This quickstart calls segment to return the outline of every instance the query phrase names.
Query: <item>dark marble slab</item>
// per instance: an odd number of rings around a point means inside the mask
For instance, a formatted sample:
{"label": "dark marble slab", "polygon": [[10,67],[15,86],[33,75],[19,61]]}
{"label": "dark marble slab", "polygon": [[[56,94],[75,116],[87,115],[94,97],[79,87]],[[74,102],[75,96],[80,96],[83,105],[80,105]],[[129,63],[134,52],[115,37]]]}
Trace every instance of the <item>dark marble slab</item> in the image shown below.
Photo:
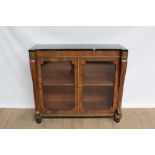
{"label": "dark marble slab", "polygon": [[107,50],[113,50],[120,51],[120,50],[124,51],[128,51],[128,49],[127,49],[121,45],[117,44],[36,44],[38,45],[34,45],[31,49],[30,47],[29,51],[46,51],[59,50],[57,51],[62,50],[104,50],[102,51]]}

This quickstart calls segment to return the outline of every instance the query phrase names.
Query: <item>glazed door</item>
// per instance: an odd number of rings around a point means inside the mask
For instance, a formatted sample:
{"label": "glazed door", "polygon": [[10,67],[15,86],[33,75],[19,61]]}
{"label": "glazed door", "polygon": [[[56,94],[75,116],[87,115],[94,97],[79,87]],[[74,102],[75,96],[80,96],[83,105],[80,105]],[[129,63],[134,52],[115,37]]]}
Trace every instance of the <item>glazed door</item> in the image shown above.
{"label": "glazed door", "polygon": [[40,94],[42,97],[42,101],[41,105],[43,110],[43,113],[50,114],[73,114],[77,113],[77,100],[76,96],[77,92],[77,62],[76,58],[38,58],[39,68],[40,68],[39,73],[40,77],[40,81],[39,83],[41,88],[40,90]]}
{"label": "glazed door", "polygon": [[116,97],[117,99],[118,91],[117,92],[118,84],[118,66],[119,62],[118,59],[114,59],[96,58],[81,58],[79,61],[80,74],[79,75],[79,100],[80,106],[79,113],[86,114],[101,114],[107,112],[114,112],[116,108],[117,104]]}

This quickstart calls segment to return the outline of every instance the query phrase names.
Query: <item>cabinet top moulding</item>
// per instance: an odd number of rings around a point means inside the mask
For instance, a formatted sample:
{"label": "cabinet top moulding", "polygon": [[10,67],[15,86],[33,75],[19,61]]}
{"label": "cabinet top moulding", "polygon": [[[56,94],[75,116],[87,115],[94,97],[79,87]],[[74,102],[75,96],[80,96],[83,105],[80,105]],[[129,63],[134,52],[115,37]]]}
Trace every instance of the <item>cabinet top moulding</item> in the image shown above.
{"label": "cabinet top moulding", "polygon": [[106,50],[121,51],[128,52],[128,49],[127,49],[121,45],[117,44],[38,44],[36,45],[35,45],[27,51],[30,51],[28,52],[41,51],[54,51],[58,50],[56,51],[68,50],[66,51],[71,50],[69,51],[76,50],[74,51],[86,50],[87,52],[87,50],[91,51],[89,50],[96,51],[108,51]]}

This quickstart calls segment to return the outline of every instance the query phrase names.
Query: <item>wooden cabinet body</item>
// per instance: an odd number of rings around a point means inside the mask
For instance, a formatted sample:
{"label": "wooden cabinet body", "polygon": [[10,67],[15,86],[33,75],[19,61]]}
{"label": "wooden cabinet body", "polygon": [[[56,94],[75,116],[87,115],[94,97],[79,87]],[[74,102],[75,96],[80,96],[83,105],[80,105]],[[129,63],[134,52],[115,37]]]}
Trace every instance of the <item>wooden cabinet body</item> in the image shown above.
{"label": "wooden cabinet body", "polygon": [[102,44],[94,45],[71,45],[61,45],[36,45],[29,50],[29,54],[31,71],[33,83],[35,103],[35,117],[37,122],[40,123],[43,117],[53,117],[112,117],[117,122],[119,122],[122,115],[121,112],[121,102],[122,98],[123,88],[127,64],[127,60],[128,50],[120,45],[106,45]]}

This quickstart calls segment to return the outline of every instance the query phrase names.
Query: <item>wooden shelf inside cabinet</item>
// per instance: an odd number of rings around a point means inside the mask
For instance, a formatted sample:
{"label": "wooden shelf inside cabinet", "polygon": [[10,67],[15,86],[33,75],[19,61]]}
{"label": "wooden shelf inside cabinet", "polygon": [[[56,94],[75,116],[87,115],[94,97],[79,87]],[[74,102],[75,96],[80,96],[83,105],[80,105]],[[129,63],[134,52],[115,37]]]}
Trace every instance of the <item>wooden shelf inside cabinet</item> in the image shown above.
{"label": "wooden shelf inside cabinet", "polygon": [[108,108],[112,106],[112,100],[110,99],[113,99],[113,87],[105,86],[107,87],[101,87],[95,86],[97,87],[84,87],[83,92],[83,104],[85,108],[90,109],[93,107],[94,110],[96,104],[96,108],[100,107],[100,106],[102,107],[101,110],[104,106],[104,110],[107,107]]}
{"label": "wooden shelf inside cabinet", "polygon": [[51,102],[45,101],[44,104],[45,109],[49,111],[59,111],[64,110],[62,111],[68,110],[72,110],[70,109],[74,108],[74,106],[73,102]]}
{"label": "wooden shelf inside cabinet", "polygon": [[75,102],[74,101],[74,95],[75,97],[74,92],[74,87],[69,87],[71,86],[66,87],[56,86],[51,87],[50,85],[50,87],[44,86],[43,89],[43,93],[44,91],[43,96],[44,100],[48,101],[49,102],[61,102],[66,101],[64,102],[69,101]]}
{"label": "wooden shelf inside cabinet", "polygon": [[35,118],[37,123],[41,123],[42,117],[67,117],[65,116],[74,117],[91,117],[95,116],[99,117],[108,116],[112,117],[117,122],[119,122],[122,116],[121,111],[121,103],[123,91],[123,86],[125,78],[126,69],[127,65],[127,60],[128,50],[122,46],[117,44],[75,44],[54,44],[43,45],[36,45],[32,47],[29,51],[30,64],[32,76],[34,92],[35,102]]}
{"label": "wooden shelf inside cabinet", "polygon": [[44,92],[43,96],[44,106],[46,109],[55,110],[60,110],[64,109],[65,110],[70,108],[70,110],[74,107],[75,99],[74,91],[74,87],[72,86],[73,87],[67,86],[69,87],[55,86],[43,86],[43,92]]}
{"label": "wooden shelf inside cabinet", "polygon": [[111,83],[103,84],[98,83],[100,84],[92,84],[94,83],[90,84],[85,84],[84,82],[83,86],[87,86],[87,87],[91,86],[89,87],[94,86],[94,87],[97,86],[101,87],[108,86],[113,86],[115,85]]}
{"label": "wooden shelf inside cabinet", "polygon": [[95,110],[93,109],[97,110],[104,109],[105,110],[110,108],[109,102],[108,101],[103,104],[103,102],[84,102],[84,108],[87,110]]}
{"label": "wooden shelf inside cabinet", "polygon": [[52,86],[56,85],[61,86],[74,86],[74,72],[72,71],[72,67],[70,63],[71,62],[49,62],[42,65],[42,76],[43,86]]}
{"label": "wooden shelf inside cabinet", "polygon": [[59,83],[43,83],[43,86],[63,86],[61,87],[66,86],[74,86],[74,84],[70,83],[61,83],[63,84]]}
{"label": "wooden shelf inside cabinet", "polygon": [[86,85],[90,86],[88,85],[95,85],[102,86],[106,85],[113,86],[114,84],[115,67],[115,65],[111,63],[103,62],[86,62],[86,63],[83,67],[83,80],[84,78],[83,82],[84,86]]}

